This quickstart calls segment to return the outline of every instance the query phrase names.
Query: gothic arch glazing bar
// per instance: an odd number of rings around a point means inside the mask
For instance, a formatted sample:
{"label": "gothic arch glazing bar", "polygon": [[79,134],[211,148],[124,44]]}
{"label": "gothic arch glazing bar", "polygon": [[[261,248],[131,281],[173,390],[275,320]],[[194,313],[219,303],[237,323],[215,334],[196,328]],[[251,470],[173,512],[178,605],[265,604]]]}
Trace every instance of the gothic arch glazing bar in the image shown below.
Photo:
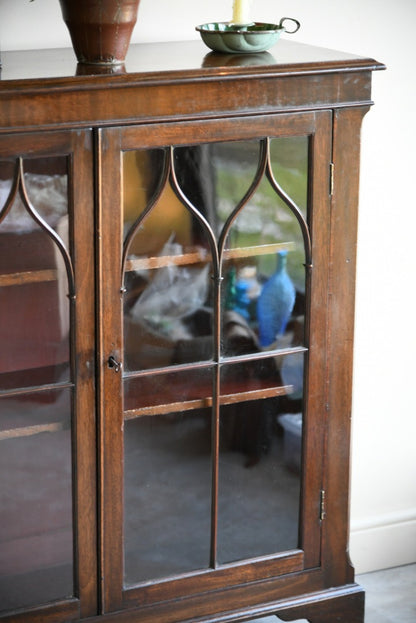
{"label": "gothic arch glazing bar", "polygon": [[24,159],[20,157],[16,160],[15,174],[9,196],[0,215],[0,222],[4,220],[10,211],[17,196],[19,193],[23,205],[27,212],[33,219],[52,240],[59,250],[64,262],[68,279],[68,295],[71,299],[75,298],[75,283],[74,272],[71,259],[68,251],[61,237],[48,224],[40,215],[29,198],[24,178]]}

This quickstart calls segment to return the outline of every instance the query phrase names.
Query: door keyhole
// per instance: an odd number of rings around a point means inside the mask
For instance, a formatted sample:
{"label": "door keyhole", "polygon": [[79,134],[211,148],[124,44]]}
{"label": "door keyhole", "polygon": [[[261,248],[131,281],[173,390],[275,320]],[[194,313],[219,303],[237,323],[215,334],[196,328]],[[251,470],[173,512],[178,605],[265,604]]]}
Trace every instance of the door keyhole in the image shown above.
{"label": "door keyhole", "polygon": [[114,370],[117,373],[121,370],[122,366],[122,362],[118,361],[117,361],[115,357],[111,355],[108,360],[108,366]]}

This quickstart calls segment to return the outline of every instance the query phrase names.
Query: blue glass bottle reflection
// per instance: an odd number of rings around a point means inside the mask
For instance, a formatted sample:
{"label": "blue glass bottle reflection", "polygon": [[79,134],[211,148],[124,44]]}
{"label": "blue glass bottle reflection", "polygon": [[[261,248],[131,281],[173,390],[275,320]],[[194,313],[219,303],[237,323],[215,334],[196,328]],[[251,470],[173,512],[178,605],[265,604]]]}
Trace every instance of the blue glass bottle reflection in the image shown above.
{"label": "blue glass bottle reflection", "polygon": [[236,290],[235,302],[234,311],[238,312],[242,317],[249,321],[250,317],[249,308],[250,303],[250,299],[248,295],[248,291],[249,285],[246,281],[240,280],[236,283],[235,291]]}
{"label": "blue glass bottle reflection", "polygon": [[261,346],[265,347],[269,346],[275,342],[277,338],[283,334],[285,330],[294,306],[296,293],[293,283],[287,272],[286,266],[287,262],[287,251],[279,251],[277,254],[277,267],[276,271],[268,280],[263,287],[258,300],[257,308],[257,312],[259,328],[259,338]]}

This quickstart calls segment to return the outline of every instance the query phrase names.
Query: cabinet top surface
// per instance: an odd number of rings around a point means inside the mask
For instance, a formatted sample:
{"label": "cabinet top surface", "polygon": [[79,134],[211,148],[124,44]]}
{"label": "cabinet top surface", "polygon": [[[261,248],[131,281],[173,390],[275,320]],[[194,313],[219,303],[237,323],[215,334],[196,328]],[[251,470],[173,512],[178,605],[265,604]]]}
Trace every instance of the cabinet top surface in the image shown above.
{"label": "cabinet top surface", "polygon": [[116,83],[120,84],[155,81],[207,79],[246,76],[252,74],[274,76],[291,74],[322,73],[337,71],[352,71],[380,69],[384,66],[373,59],[284,40],[280,40],[270,51],[257,54],[220,54],[212,52],[200,41],[152,43],[131,45],[127,56],[125,65],[112,68],[101,68],[78,65],[72,49],[68,48],[3,52],[0,79],[0,92],[12,88],[51,86],[62,84],[79,87],[83,85],[87,88],[91,84]]}

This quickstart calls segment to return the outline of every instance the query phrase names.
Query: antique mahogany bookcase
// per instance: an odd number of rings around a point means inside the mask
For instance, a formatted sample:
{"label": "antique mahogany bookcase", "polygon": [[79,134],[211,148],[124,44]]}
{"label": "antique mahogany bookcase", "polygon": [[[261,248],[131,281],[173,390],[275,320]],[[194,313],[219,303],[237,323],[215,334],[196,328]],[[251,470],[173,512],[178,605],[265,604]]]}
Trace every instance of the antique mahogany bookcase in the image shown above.
{"label": "antique mahogany bookcase", "polygon": [[[371,72],[383,66],[373,60],[282,40],[268,54],[222,55],[209,52],[200,41],[132,46],[125,66],[105,70],[76,66],[72,50],[4,52],[0,91],[0,618],[3,623],[90,621],[94,623],[242,622],[268,615],[326,623],[362,623],[365,592],[356,584],[348,552],[349,459],[356,230],[361,121],[371,104]],[[284,286],[273,293],[265,312],[258,302],[285,257]],[[263,327],[272,328],[272,339],[261,337]]]}

